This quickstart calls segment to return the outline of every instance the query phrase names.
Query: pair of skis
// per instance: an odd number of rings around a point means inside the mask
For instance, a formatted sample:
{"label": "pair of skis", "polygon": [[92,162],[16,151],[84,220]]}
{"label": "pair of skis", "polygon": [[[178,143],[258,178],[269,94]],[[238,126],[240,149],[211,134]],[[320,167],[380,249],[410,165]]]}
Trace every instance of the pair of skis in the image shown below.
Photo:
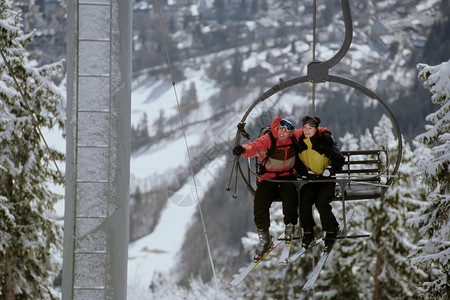
{"label": "pair of skis", "polygon": [[[285,265],[289,262],[293,262],[299,258],[313,248],[325,240],[322,238],[319,239],[310,244],[307,248],[303,248],[296,253],[289,257],[291,244],[293,239],[286,240],[283,232],[278,238],[273,245],[263,256],[258,259],[253,261],[232,280],[230,284],[236,287],[249,275],[249,273],[255,269],[263,259],[282,244],[284,244],[282,252],[279,259],[279,264]],[[306,282],[303,288],[305,290],[310,290],[314,285],[322,269],[336,242],[336,239],[331,247],[328,252],[323,252],[317,264],[314,269],[308,277],[308,281]],[[350,220],[353,214],[353,210],[350,210],[348,214],[348,220]],[[337,236],[341,236],[343,232],[343,228],[341,226]]]}
{"label": "pair of skis", "polygon": [[230,283],[230,284],[234,286],[238,286],[248,275],[251,271],[255,269],[263,259],[278,247],[284,240],[284,233],[282,233],[278,238],[272,245],[272,246],[263,256],[258,259],[254,260],[233,279]]}
{"label": "pair of skis", "polygon": [[[291,237],[290,239],[285,239],[285,235],[286,234],[282,233],[273,244],[271,248],[260,258],[252,261],[249,265],[238,274],[235,277],[230,283],[230,284],[234,286],[238,286],[249,274],[252,271],[257,267],[262,260],[281,245],[283,244],[282,251],[278,263],[284,265],[285,265],[289,262],[291,262],[293,257],[289,257],[292,242],[295,238]],[[309,248],[302,252],[301,254],[302,250],[295,254],[296,259],[306,252],[308,250],[313,247],[312,244]]]}
{"label": "pair of skis", "polygon": [[[309,274],[308,279],[304,286],[303,285],[303,290],[311,290],[314,286],[319,274],[328,258],[336,243],[337,239],[336,237],[331,247],[327,252],[323,252],[319,260],[311,273]],[[343,226],[341,223],[338,233],[338,237],[342,236],[343,232],[345,234]],[[347,215],[347,221],[348,221],[352,218],[353,214],[353,210],[350,210]]]}

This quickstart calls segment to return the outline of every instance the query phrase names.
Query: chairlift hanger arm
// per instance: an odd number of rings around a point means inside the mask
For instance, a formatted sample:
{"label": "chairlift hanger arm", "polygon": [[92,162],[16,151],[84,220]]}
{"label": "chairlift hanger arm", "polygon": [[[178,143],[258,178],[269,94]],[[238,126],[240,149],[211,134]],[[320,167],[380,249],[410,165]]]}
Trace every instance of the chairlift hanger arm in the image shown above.
{"label": "chairlift hanger arm", "polygon": [[345,56],[349,49],[352,41],[353,31],[352,19],[351,12],[348,0],[341,0],[341,6],[343,14],[345,27],[345,38],[341,47],[337,53],[331,58],[324,62],[320,62],[314,61],[308,64],[307,75],[309,81],[313,83],[322,83],[328,81],[328,76],[329,70],[341,60]]}
{"label": "chairlift hanger arm", "polygon": [[325,62],[329,68],[330,69],[335,65],[345,56],[349,49],[352,41],[353,32],[352,19],[351,12],[348,0],[341,0],[341,6],[343,14],[345,27],[345,38],[340,50],[336,53],[337,54]]}

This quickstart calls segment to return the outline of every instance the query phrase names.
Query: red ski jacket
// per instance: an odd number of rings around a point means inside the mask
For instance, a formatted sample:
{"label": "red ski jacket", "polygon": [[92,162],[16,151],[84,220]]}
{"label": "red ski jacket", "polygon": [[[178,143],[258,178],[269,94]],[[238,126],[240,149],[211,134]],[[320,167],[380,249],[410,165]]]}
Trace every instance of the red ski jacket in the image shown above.
{"label": "red ski jacket", "polygon": [[[291,138],[285,139],[283,142],[279,141],[277,134],[279,123],[282,117],[277,117],[272,122],[270,126],[271,132],[275,138],[276,144],[274,153],[265,161],[264,166],[267,172],[261,175],[262,178],[273,179],[277,177],[297,174],[293,169],[296,157],[296,151],[294,143]],[[266,156],[267,151],[270,149],[272,141],[268,133],[251,142],[242,145],[246,150],[242,157],[259,157],[260,161],[263,162]],[[303,129],[294,129],[293,134],[297,142],[303,134]],[[319,127],[319,131],[329,131],[325,128]]]}

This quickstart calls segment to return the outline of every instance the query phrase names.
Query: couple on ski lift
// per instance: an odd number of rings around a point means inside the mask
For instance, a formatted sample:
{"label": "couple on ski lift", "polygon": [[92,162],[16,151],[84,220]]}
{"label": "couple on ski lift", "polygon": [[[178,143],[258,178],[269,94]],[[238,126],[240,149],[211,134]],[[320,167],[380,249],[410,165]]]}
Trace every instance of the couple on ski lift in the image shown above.
{"label": "couple on ski lift", "polygon": [[[278,117],[273,120],[270,126],[270,132],[259,137],[255,141],[233,147],[233,155],[247,157],[259,157],[262,165],[254,198],[254,220],[257,230],[259,241],[255,253],[255,259],[262,257],[273,245],[269,232],[270,222],[270,207],[274,199],[274,194],[281,198],[285,227],[285,238],[289,240],[293,237],[298,220],[298,210],[300,213],[300,221],[303,230],[302,247],[307,248],[314,240],[314,221],[312,211],[313,203],[319,212],[323,230],[326,234],[324,251],[329,252],[334,243],[339,229],[339,225],[332,211],[331,203],[335,189],[335,181],[320,181],[314,182],[314,179],[327,179],[334,176],[334,171],[341,170],[346,160],[334,142],[330,131],[326,128],[318,126],[321,121],[319,117],[307,115],[301,121],[303,127],[296,129],[297,121],[294,116]],[[296,185],[293,181],[299,176],[310,181],[301,187],[299,202]]]}

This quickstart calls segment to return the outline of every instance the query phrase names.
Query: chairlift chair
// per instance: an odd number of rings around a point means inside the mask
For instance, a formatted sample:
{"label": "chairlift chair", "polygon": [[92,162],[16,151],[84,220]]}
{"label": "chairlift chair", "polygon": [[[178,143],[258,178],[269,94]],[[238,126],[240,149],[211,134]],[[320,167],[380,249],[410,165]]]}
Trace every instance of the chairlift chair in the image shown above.
{"label": "chairlift chair", "polygon": [[[250,140],[250,136],[245,129],[246,121],[253,110],[260,104],[277,93],[290,87],[302,84],[311,84],[313,93],[312,111],[315,115],[315,84],[329,82],[347,86],[356,90],[368,97],[377,101],[383,108],[393,125],[397,139],[397,154],[392,171],[390,172],[389,148],[352,151],[341,151],[346,158],[346,163],[342,171],[337,172],[335,179],[324,179],[324,181],[336,181],[336,190],[334,199],[342,202],[343,207],[345,235],[346,234],[345,213],[345,202],[349,200],[360,200],[381,198],[391,185],[398,171],[402,154],[402,137],[399,125],[394,115],[385,102],[372,91],[359,83],[347,78],[329,74],[330,69],[344,57],[350,47],[353,31],[349,0],[341,0],[341,6],[343,14],[345,27],[345,39],[340,49],[332,58],[323,62],[315,61],[314,56],[315,41],[313,38],[313,60],[308,66],[306,75],[287,80],[281,79],[279,83],[263,93],[253,102],[244,114],[237,128],[235,139],[235,146],[239,145],[242,136]],[[236,157],[234,163],[234,172],[240,176],[250,193],[255,194],[255,180],[258,176],[256,170],[252,169],[255,158],[247,158],[247,172],[244,172],[239,161],[239,157]],[[298,179],[294,181],[300,194],[300,187],[310,181]],[[227,189],[229,191],[233,171],[232,171]],[[235,192],[232,197],[236,198],[236,188],[237,182],[235,182]],[[315,22],[313,22],[314,29],[315,33]]]}

